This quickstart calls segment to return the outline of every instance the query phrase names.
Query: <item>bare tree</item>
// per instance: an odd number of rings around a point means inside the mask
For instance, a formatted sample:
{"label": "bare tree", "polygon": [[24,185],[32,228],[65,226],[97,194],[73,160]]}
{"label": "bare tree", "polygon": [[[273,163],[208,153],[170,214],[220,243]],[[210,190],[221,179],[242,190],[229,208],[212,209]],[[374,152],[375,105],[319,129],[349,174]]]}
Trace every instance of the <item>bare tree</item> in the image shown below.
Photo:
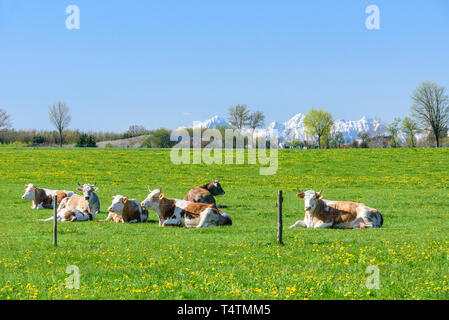
{"label": "bare tree", "polygon": [[8,128],[11,124],[10,119],[10,115],[4,109],[0,109],[0,130],[2,130]]}
{"label": "bare tree", "polygon": [[446,88],[438,85],[432,82],[424,82],[413,92],[412,99],[414,102],[411,108],[412,114],[419,122],[422,126],[428,128],[433,134],[435,138],[437,147],[440,147],[440,140],[442,136],[447,129],[449,120],[449,98],[446,92]]}
{"label": "bare tree", "polygon": [[128,130],[127,133],[128,136],[130,137],[134,137],[144,135],[148,132],[145,127],[138,125],[131,125]]}
{"label": "bare tree", "polygon": [[53,105],[49,107],[49,117],[51,122],[55,127],[59,133],[59,137],[60,147],[62,147],[63,141],[63,131],[67,128],[71,121],[70,110],[68,106],[64,103],[58,100],[58,103]]}
{"label": "bare tree", "polygon": [[402,129],[407,135],[408,145],[414,148],[416,146],[415,141],[415,137],[418,132],[419,134],[419,127],[417,122],[412,119],[408,117],[405,117],[402,122]]}
{"label": "bare tree", "polygon": [[249,117],[249,127],[254,130],[253,131],[257,128],[261,127],[264,125],[265,115],[260,111],[256,111],[252,113],[251,113]]}
{"label": "bare tree", "polygon": [[230,124],[240,130],[249,124],[250,116],[250,111],[247,107],[246,105],[242,105],[238,104],[234,107],[230,107],[229,110],[229,116],[228,120]]}

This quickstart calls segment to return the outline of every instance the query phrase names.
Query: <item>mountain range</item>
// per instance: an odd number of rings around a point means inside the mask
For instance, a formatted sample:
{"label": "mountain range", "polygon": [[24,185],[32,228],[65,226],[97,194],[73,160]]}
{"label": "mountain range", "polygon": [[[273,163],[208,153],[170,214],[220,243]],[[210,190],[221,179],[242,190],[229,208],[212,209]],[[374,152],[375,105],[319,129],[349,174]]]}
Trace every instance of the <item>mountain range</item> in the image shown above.
{"label": "mountain range", "polygon": [[[256,129],[255,134],[258,136],[268,136],[273,134],[276,129],[281,143],[284,142],[296,140],[302,141],[307,140],[312,140],[306,134],[304,126],[304,114],[298,113],[287,121],[283,122],[273,121],[265,129]],[[333,133],[341,132],[347,142],[351,142],[356,139],[359,132],[367,132],[370,136],[383,135],[387,134],[386,127],[380,120],[363,117],[359,120],[345,120],[341,119],[334,121]],[[195,127],[210,128],[215,128],[218,126],[226,126],[232,129],[232,127],[225,118],[219,116],[215,116],[207,120],[195,124]]]}

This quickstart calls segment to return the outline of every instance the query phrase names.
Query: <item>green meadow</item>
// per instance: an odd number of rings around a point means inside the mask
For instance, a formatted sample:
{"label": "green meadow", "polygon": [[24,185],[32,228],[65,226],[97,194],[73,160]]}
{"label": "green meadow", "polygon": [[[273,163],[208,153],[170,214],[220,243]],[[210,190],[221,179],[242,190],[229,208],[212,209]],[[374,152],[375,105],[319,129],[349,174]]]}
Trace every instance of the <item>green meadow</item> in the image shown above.
{"label": "green meadow", "polygon": [[[0,299],[421,299],[449,299],[449,149],[367,149],[329,150],[279,150],[279,170],[273,176],[260,176],[258,165],[175,165],[170,162],[170,150],[154,149],[52,149],[0,148]],[[161,187],[168,198],[182,198],[190,188],[209,182],[215,178],[219,179],[227,195],[217,197],[217,202],[233,219],[233,226],[200,229],[160,228],[156,222],[156,213],[150,212],[150,222],[141,224],[103,223],[113,196],[119,194],[142,201],[148,194],[147,187]],[[296,187],[315,190],[324,189],[324,199],[358,201],[380,210],[384,217],[384,226],[380,229],[342,230],[286,229],[304,216],[304,202],[296,197]],[[52,222],[41,222],[37,220],[52,216],[52,210],[30,210],[31,203],[21,199],[25,184],[32,183],[39,187],[74,190],[78,183],[97,183],[102,212],[92,222],[58,224],[58,247],[52,246]],[[284,245],[276,244],[276,192],[281,188],[284,192]],[[68,266],[76,266],[80,271],[79,288],[68,289],[66,281],[71,280],[72,273],[66,273]],[[366,287],[372,279],[371,265],[379,269],[379,288]]]}

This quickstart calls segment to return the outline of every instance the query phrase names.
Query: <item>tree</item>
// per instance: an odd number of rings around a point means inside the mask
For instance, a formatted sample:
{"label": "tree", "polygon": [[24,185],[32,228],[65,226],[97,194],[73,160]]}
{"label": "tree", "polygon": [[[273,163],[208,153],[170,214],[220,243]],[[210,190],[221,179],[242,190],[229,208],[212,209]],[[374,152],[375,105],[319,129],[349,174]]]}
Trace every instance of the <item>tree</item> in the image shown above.
{"label": "tree", "polygon": [[143,147],[152,148],[169,148],[178,142],[175,142],[170,140],[171,131],[162,128],[150,132],[149,136],[143,140],[142,145]]}
{"label": "tree", "polygon": [[401,119],[399,118],[395,118],[394,120],[387,128],[391,136],[390,145],[395,148],[398,147],[399,147],[398,135],[401,127]]}
{"label": "tree", "polygon": [[32,143],[35,144],[39,145],[45,143],[45,137],[41,135],[37,135],[32,138]]}
{"label": "tree", "polygon": [[419,134],[419,127],[417,122],[412,119],[408,117],[405,117],[402,122],[402,129],[405,133],[407,135],[407,139],[410,146],[414,148],[416,146],[415,141],[415,137],[418,132]]}
{"label": "tree", "polygon": [[345,143],[345,139],[342,132],[337,132],[333,134],[332,135],[331,142],[331,146],[334,148],[338,148],[339,146],[344,144]]}
{"label": "tree", "polygon": [[70,110],[68,106],[64,103],[58,100],[58,103],[53,105],[49,107],[49,117],[51,122],[57,130],[59,134],[59,141],[60,147],[62,147],[63,141],[63,131],[67,128],[71,121]]}
{"label": "tree", "polygon": [[253,131],[253,133],[255,129],[263,126],[264,125],[265,115],[260,111],[256,111],[252,113],[251,113],[249,117],[249,127],[254,130]]}
{"label": "tree", "polygon": [[412,96],[413,104],[411,108],[413,117],[424,127],[428,128],[433,134],[435,138],[437,147],[439,147],[441,138],[447,129],[449,120],[449,98],[446,92],[446,88],[438,85],[432,82],[423,82],[420,86],[415,89]]}
{"label": "tree", "polygon": [[329,135],[331,131],[333,125],[333,121],[332,116],[329,112],[326,112],[321,109],[317,110],[312,108],[304,118],[304,125],[307,133],[317,137],[318,145],[321,149],[321,139],[324,137]]}
{"label": "tree", "polygon": [[0,109],[0,130],[2,130],[8,128],[10,125],[10,116],[11,115],[7,114],[6,110],[2,109]]}
{"label": "tree", "polygon": [[250,118],[250,111],[247,107],[246,105],[242,105],[238,104],[234,107],[231,107],[228,109],[229,115],[228,121],[231,125],[240,130],[249,124]]}
{"label": "tree", "polygon": [[358,131],[357,137],[362,140],[361,141],[359,147],[362,148],[366,148],[370,147],[368,145],[369,134],[366,132],[360,131],[359,133]]}
{"label": "tree", "polygon": [[139,136],[147,134],[148,132],[145,128],[145,127],[138,125],[131,125],[128,130],[124,135],[124,138],[130,138]]}
{"label": "tree", "polygon": [[83,134],[80,134],[77,142],[75,146],[78,147],[97,147],[95,138],[93,135],[89,135],[85,133],[81,133]]}

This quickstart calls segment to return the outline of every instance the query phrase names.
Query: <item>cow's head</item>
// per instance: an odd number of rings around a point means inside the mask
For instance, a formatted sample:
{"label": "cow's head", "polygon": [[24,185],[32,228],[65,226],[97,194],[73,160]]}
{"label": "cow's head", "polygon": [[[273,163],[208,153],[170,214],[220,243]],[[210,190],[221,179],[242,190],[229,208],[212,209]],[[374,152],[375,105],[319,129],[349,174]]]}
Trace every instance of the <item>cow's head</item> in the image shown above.
{"label": "cow's head", "polygon": [[92,196],[98,189],[99,188],[94,185],[88,184],[84,184],[82,187],[78,182],[79,186],[76,190],[82,192],[85,200],[89,200]]}
{"label": "cow's head", "polygon": [[225,192],[221,186],[219,182],[219,180],[215,179],[215,180],[211,182],[208,186],[208,189],[213,196],[222,195],[226,194],[225,193]]}
{"label": "cow's head", "polygon": [[304,199],[305,203],[305,211],[314,212],[318,202],[318,200],[322,199],[322,190],[318,193],[312,190],[309,190],[305,192],[301,192],[298,188],[298,192],[297,197]]}
{"label": "cow's head", "polygon": [[126,203],[127,203],[128,199],[127,197],[124,197],[120,195],[119,195],[111,197],[113,198],[113,199],[112,203],[108,210],[109,212],[113,212],[117,214],[122,214]]}
{"label": "cow's head", "polygon": [[34,201],[35,199],[35,193],[36,187],[32,184],[31,184],[23,186],[25,187],[25,192],[21,199],[25,200]]}
{"label": "cow's head", "polygon": [[161,188],[154,190],[150,190],[152,189],[148,188],[149,192],[149,194],[147,198],[141,203],[141,206],[146,208],[156,210],[159,206],[160,201],[163,197],[164,199],[164,194],[162,194],[162,190]]}

